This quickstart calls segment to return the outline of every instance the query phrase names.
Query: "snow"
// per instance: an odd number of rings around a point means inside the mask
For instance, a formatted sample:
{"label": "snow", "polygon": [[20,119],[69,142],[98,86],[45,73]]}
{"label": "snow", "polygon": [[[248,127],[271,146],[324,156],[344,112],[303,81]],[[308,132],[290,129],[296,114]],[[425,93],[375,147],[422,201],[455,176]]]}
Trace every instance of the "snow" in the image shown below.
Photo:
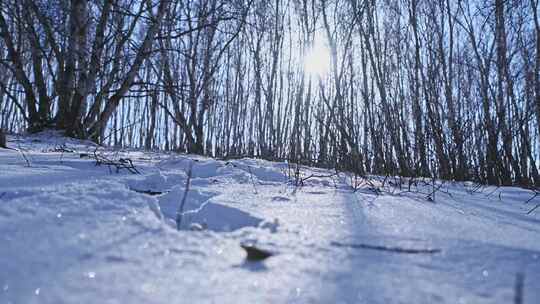
{"label": "snow", "polygon": [[[0,149],[0,303],[513,303],[517,274],[524,274],[524,303],[540,303],[540,212],[527,213],[540,199],[524,204],[533,194],[525,189],[484,187],[473,193],[471,184],[445,183],[432,201],[427,199],[432,187],[421,183],[410,192],[376,182],[353,191],[345,174],[334,176],[332,171],[302,167],[304,177],[312,175],[302,187],[295,187],[289,177],[288,164],[249,159],[222,161],[189,155],[97,147],[91,143],[64,138],[53,132],[30,136],[8,136],[8,145],[22,151]],[[91,157],[95,152],[114,160],[130,158],[141,175],[97,165]],[[241,244],[252,244],[275,254],[262,262],[247,262]],[[190,165],[192,174],[180,231],[176,231],[176,215],[185,190]]]}

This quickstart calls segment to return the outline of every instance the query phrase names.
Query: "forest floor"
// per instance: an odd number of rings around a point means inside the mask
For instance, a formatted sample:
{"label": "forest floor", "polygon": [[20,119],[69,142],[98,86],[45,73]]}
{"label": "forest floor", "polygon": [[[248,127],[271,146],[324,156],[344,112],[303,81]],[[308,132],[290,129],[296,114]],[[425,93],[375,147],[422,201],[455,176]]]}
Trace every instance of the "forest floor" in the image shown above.
{"label": "forest floor", "polygon": [[[8,136],[8,145],[19,151],[0,149],[0,303],[358,303],[540,303],[540,209],[527,214],[540,200],[529,190],[507,187],[477,187],[471,183],[437,182],[433,198],[433,185],[421,181],[412,187],[396,184],[397,179],[372,178],[353,190],[350,177],[321,169],[302,167],[300,172],[305,180],[302,186],[296,186],[288,164],[251,159],[222,161],[180,154],[93,147],[91,143],[68,139],[49,132],[33,136]],[[248,260],[242,245],[252,245],[273,255],[260,261]],[[184,196],[190,166],[192,173],[184,207],[180,232],[176,228],[176,214]]]}

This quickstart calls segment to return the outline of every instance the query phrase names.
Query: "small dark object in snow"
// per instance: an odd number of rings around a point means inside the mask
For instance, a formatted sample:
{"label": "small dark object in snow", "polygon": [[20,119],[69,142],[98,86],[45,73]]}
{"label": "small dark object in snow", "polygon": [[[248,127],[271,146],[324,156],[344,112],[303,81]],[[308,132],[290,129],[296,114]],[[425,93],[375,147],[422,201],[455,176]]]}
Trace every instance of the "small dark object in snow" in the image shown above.
{"label": "small dark object in snow", "polygon": [[131,188],[129,189],[131,190],[138,193],[146,194],[151,196],[155,196],[162,195],[164,192],[149,190],[142,190]]}
{"label": "small dark object in snow", "polygon": [[248,244],[250,243],[246,244],[241,244],[241,247],[245,250],[247,254],[246,259],[248,261],[261,261],[273,255],[274,254],[266,250],[257,248],[254,244]]}
{"label": "small dark object in snow", "polygon": [[80,158],[89,158],[90,157],[89,154],[85,153],[80,153]]}

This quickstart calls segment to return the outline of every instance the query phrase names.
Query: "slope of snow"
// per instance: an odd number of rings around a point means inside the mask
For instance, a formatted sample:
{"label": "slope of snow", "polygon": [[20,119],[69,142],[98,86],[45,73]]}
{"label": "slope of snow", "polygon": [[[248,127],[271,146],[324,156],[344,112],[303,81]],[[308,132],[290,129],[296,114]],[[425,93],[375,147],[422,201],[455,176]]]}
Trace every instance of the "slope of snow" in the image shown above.
{"label": "slope of snow", "polygon": [[[0,303],[513,303],[517,273],[524,275],[524,303],[540,303],[540,212],[526,214],[540,199],[524,204],[532,194],[524,189],[487,187],[473,193],[467,185],[446,183],[436,194],[434,201],[427,200],[431,186],[417,186],[410,192],[376,184],[383,192],[370,191],[375,185],[366,185],[354,192],[344,174],[328,177],[333,173],[321,169],[301,168],[304,176],[314,175],[301,187],[294,187],[289,177],[288,164],[249,159],[219,161],[190,155],[97,148],[92,144],[64,138],[50,132],[34,136],[10,136],[8,144],[22,151],[0,150]],[[104,165],[96,166],[92,156],[94,152],[114,160],[130,158],[141,174],[133,174]],[[275,254],[262,262],[246,262],[242,243],[252,243]],[[177,232],[175,220],[185,189],[188,167],[192,167],[192,176],[182,216],[182,229]]]}

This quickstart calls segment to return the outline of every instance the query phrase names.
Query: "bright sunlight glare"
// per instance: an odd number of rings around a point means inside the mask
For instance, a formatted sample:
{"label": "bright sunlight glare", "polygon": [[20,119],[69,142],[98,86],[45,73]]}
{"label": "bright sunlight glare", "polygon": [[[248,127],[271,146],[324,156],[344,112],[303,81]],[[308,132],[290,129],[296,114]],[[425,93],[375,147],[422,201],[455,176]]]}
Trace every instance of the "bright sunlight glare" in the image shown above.
{"label": "bright sunlight glare", "polygon": [[314,40],[312,48],[308,50],[308,51],[304,58],[304,66],[305,70],[309,75],[314,76],[322,77],[327,74],[330,69],[331,54],[328,46],[324,43],[324,39],[318,35],[317,35]]}

